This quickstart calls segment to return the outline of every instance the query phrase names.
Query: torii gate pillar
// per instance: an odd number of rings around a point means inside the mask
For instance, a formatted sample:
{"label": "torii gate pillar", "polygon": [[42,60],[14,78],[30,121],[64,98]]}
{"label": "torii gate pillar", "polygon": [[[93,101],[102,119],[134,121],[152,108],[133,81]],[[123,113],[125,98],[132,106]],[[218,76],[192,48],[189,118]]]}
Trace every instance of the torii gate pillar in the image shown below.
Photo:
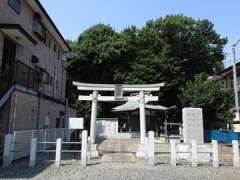
{"label": "torii gate pillar", "polygon": [[140,94],[140,142],[141,144],[145,144],[146,130],[146,122],[145,107],[145,96],[143,91],[141,91]]}
{"label": "torii gate pillar", "polygon": [[97,103],[98,93],[97,91],[93,91],[93,98],[92,102],[91,117],[90,132],[91,144],[95,144],[96,138],[96,127],[97,111]]}
{"label": "torii gate pillar", "polygon": [[99,155],[97,148],[96,141],[96,127],[97,111],[98,96],[98,92],[95,90],[93,91],[92,104],[91,114],[90,131],[90,156],[95,158],[100,156]]}
{"label": "torii gate pillar", "polygon": [[140,116],[140,145],[139,143],[136,155],[138,157],[145,157],[146,155],[146,141],[145,143],[146,137],[146,123],[145,106],[145,96],[144,91],[140,91],[139,103],[140,109],[139,107],[140,111],[140,114],[139,112]]}

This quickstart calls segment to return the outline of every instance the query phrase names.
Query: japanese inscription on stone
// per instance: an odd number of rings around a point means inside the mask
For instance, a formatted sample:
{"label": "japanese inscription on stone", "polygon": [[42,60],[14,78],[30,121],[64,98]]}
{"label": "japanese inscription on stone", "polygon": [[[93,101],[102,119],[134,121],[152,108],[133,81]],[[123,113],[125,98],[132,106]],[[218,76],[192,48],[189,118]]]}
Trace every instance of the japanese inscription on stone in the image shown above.
{"label": "japanese inscription on stone", "polygon": [[204,143],[203,128],[203,120],[202,109],[200,108],[184,108],[182,113],[183,117],[183,134],[184,142],[187,143],[191,143],[191,140],[196,140],[198,144],[202,144]]}

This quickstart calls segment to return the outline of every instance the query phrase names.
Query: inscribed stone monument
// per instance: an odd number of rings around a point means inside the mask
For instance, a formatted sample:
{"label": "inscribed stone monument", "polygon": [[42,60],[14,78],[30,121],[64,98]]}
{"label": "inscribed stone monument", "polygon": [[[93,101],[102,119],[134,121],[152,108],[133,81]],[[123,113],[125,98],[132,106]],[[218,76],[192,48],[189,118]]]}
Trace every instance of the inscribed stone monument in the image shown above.
{"label": "inscribed stone monument", "polygon": [[184,142],[187,143],[191,143],[191,140],[196,140],[197,142],[197,144],[202,144],[204,143],[203,128],[203,118],[202,109],[200,108],[184,108],[182,112],[183,120],[183,134]]}

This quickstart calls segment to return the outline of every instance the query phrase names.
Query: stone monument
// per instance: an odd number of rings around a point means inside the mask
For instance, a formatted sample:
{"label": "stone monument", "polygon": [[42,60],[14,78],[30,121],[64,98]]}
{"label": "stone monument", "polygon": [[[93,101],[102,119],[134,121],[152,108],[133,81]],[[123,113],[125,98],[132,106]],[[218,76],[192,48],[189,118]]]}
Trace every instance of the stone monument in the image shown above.
{"label": "stone monument", "polygon": [[[181,152],[190,152],[192,147],[191,146],[191,142],[192,140],[196,140],[197,145],[197,149],[202,152],[207,152],[205,153],[197,153],[197,162],[202,163],[209,163],[210,161],[210,153],[206,153],[211,151],[211,145],[204,144],[203,123],[203,116],[202,109],[200,108],[184,108],[182,112],[183,120],[183,133],[184,143],[187,143],[185,144],[179,144],[177,147],[177,151]],[[178,155],[178,159],[183,159],[187,160],[191,163],[192,155],[188,153],[181,153],[179,154]]]}
{"label": "stone monument", "polygon": [[184,142],[187,143],[191,143],[192,140],[196,140],[197,144],[204,144],[203,125],[203,118],[202,109],[200,108],[184,108],[182,112],[183,124],[183,134]]}

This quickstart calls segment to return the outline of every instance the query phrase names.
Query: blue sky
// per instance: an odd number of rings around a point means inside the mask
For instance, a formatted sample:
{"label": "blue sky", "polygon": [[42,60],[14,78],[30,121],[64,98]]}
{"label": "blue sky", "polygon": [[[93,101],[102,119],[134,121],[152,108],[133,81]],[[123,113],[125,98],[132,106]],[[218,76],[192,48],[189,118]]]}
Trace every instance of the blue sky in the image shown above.
{"label": "blue sky", "polygon": [[[226,66],[231,65],[231,44],[234,43],[240,38],[240,0],[40,0],[64,36],[65,38],[74,40],[78,38],[79,34],[93,25],[100,23],[110,24],[115,30],[120,31],[124,28],[130,25],[135,25],[139,27],[143,26],[147,20],[153,19],[170,14],[178,14],[180,13],[198,19],[206,18],[212,21],[215,25],[215,30],[224,37],[228,37],[230,43],[226,46],[225,50],[227,54]],[[237,53],[240,58],[240,44]]]}

